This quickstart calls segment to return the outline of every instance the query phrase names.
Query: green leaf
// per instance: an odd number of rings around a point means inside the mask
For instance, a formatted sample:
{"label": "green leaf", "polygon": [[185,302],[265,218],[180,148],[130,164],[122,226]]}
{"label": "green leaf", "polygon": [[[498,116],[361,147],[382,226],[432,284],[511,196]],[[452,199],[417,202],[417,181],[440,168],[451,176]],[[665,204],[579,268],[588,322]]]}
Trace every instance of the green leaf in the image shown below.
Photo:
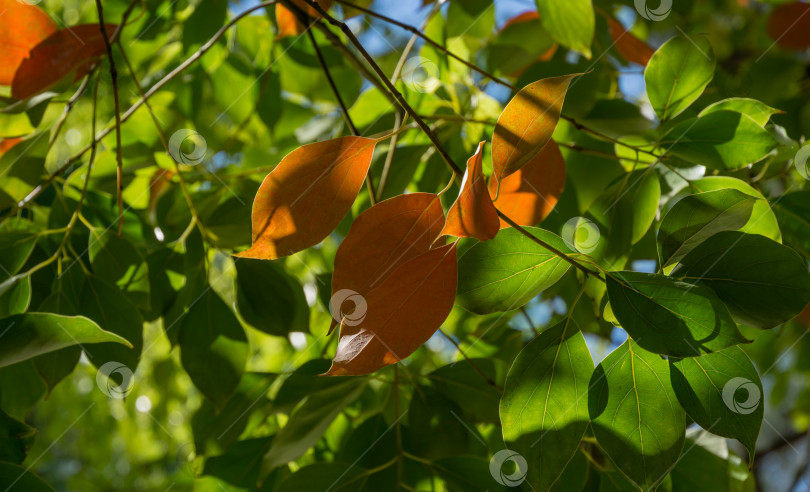
{"label": "green leaf", "polygon": [[589,394],[589,413],[592,420],[592,427],[599,445],[622,472],[644,490],[654,489],[675,465],[683,448],[685,436],[685,413],[678,403],[671,385],[667,363],[659,356],[643,350],[629,339],[604,359],[597,367],[591,380]]}
{"label": "green leaf", "polygon": [[339,384],[346,383],[353,385],[359,377],[337,376],[327,378],[319,376],[328,371],[331,365],[331,359],[314,359],[306,362],[296,369],[283,383],[273,401],[273,410],[289,414],[299,402],[309,395],[334,387]]}
{"label": "green leaf", "polygon": [[217,409],[221,409],[236,389],[243,375],[248,355],[248,345],[245,333],[238,320],[230,309],[212,289],[208,289],[190,309],[180,323],[179,343],[181,351],[181,362],[194,384]]}
{"label": "green leaf", "polygon": [[487,358],[474,358],[470,361],[476,365],[452,363],[444,366],[426,375],[437,389],[461,408],[465,415],[478,422],[499,422],[499,416],[498,411],[501,394],[491,385],[487,383],[474,368],[478,368],[490,381],[498,382],[507,370],[501,370],[502,365],[499,361]]}
{"label": "green leaf", "polygon": [[275,492],[322,492],[328,490],[332,492],[347,492],[363,490],[367,476],[362,468],[334,463],[315,463],[303,467],[280,483]]}
{"label": "green leaf", "polygon": [[761,126],[765,125],[773,114],[782,113],[780,110],[773,108],[758,100],[748,98],[736,97],[722,100],[714,103],[706,107],[699,113],[699,118],[707,114],[718,111],[734,111],[748,116]]}
{"label": "green leaf", "polygon": [[294,412],[287,423],[276,435],[270,449],[263,457],[260,476],[264,477],[277,467],[299,458],[320,439],[323,434],[344,407],[354,401],[358,397],[365,387],[365,381],[358,381],[351,389],[342,384],[309,396]]}
{"label": "green leaf", "polygon": [[223,408],[218,411],[207,400],[203,400],[199,410],[192,416],[191,425],[197,455],[220,453],[236,442],[245,429],[252,412],[264,411],[270,400],[266,398],[267,393],[276,376],[272,374],[248,372],[244,374],[236,390]]}
{"label": "green leaf", "polygon": [[[464,455],[445,458],[433,461],[436,467],[436,474],[443,480],[448,492],[465,492],[472,491],[505,492],[515,489],[499,484],[492,475],[491,462],[484,457]],[[503,473],[510,474],[505,469]]]}
{"label": "green leaf", "polygon": [[716,63],[712,47],[707,37],[703,36],[690,38],[677,36],[667,41],[654,53],[645,70],[645,80],[649,99],[660,120],[665,121],[670,120],[688,108],[702,93],[713,77]]}
{"label": "green leaf", "polygon": [[689,189],[698,192],[704,192],[729,188],[737,190],[759,199],[754,206],[750,218],[745,226],[740,231],[752,234],[759,234],[777,241],[781,241],[781,234],[778,223],[769,203],[761,193],[742,180],[726,176],[711,176],[690,182]]}
{"label": "green leaf", "polygon": [[652,352],[677,357],[692,357],[704,353],[717,351],[736,344],[749,342],[742,335],[727,309],[714,292],[705,286],[698,286],[663,275],[625,271],[612,273],[607,276],[607,290],[613,312],[621,325],[640,346]]}
{"label": "green leaf", "polygon": [[529,463],[527,479],[534,490],[547,490],[558,480],[566,465],[573,457],[588,426],[587,386],[594,369],[593,361],[582,334],[569,318],[548,329],[536,337],[520,352],[508,374],[500,407],[501,420],[505,444],[522,455]]}
{"label": "green leaf", "polygon": [[683,455],[671,473],[672,485],[671,492],[713,492],[722,490],[732,492],[755,492],[756,488],[753,475],[748,469],[748,465],[737,455],[729,451],[726,440],[722,438],[711,434],[699,428],[687,430],[687,438]]}
{"label": "green leaf", "polygon": [[494,5],[489,0],[468,0],[463,2],[450,3],[447,12],[447,36],[450,37],[465,35],[475,38],[485,38],[491,35],[495,20],[495,12]]}
{"label": "green leaf", "polygon": [[129,347],[122,347],[116,344],[104,344],[84,348],[90,360],[97,368],[108,362],[115,361],[125,365],[134,372],[139,362],[143,343],[143,324],[141,316],[136,308],[123,292],[94,276],[88,276],[82,285],[80,297],[78,302],[74,301],[79,312],[96,322],[102,328],[129,340]]}
{"label": "green leaf", "polygon": [[660,147],[668,149],[670,153],[690,162],[718,170],[734,170],[759,161],[779,145],[776,139],[766,130],[751,118],[746,115],[730,111],[716,111],[695,119],[683,121],[670,130],[659,144]]}
{"label": "green leaf", "polygon": [[247,439],[236,443],[224,454],[206,459],[203,474],[217,477],[233,485],[249,489],[254,488],[258,482],[259,468],[261,458],[267,451],[272,441],[272,437],[263,437],[259,438]]}
{"label": "green leaf", "polygon": [[[477,314],[485,314],[516,309],[524,305],[541,292],[555,284],[567,271],[570,265],[550,251],[529,239],[513,228],[507,228],[500,231],[494,239],[484,242],[475,241],[459,258],[459,270],[457,303],[466,309]],[[574,253],[566,245],[559,236],[539,228],[525,227],[530,233],[564,253]]]}
{"label": "green leaf", "polygon": [[733,231],[724,231],[713,236],[686,255],[671,275],[711,288],[728,307],[732,315],[738,322],[764,329],[772,328],[789,320],[799,314],[810,301],[810,275],[806,261],[791,249],[765,237]]}
{"label": "green leaf", "polygon": [[735,189],[721,189],[687,196],[677,202],[664,217],[658,231],[658,246],[662,267],[677,262],[696,246],[715,233],[728,230],[738,230],[747,223],[757,199]]}
{"label": "green leaf", "polygon": [[462,409],[449,399],[439,390],[433,386],[420,384],[415,386],[407,414],[408,434],[409,438],[407,442],[415,454],[430,460],[434,460],[467,453],[468,448],[472,442],[470,433],[475,431],[470,429],[461,417]]}
{"label": "green leaf", "polygon": [[31,299],[31,277],[27,275],[14,282],[7,290],[0,292],[0,319],[15,314],[22,314],[28,309]]}
{"label": "green leaf", "polygon": [[0,483],[7,487],[7,490],[19,490],[29,492],[54,492],[53,488],[39,477],[29,470],[30,466],[25,468],[16,464],[0,461]]}
{"label": "green leaf", "polygon": [[785,242],[798,250],[807,257],[810,257],[810,190],[804,190],[783,195],[778,200],[773,203],[773,210],[778,220],[785,237]]}
{"label": "green leaf", "polygon": [[0,232],[0,281],[5,281],[20,270],[34,249],[36,242],[36,236],[28,232],[18,231]]}
{"label": "green leaf", "polygon": [[38,355],[76,345],[109,342],[132,347],[131,343],[119,335],[104,330],[88,318],[81,316],[64,316],[46,313],[30,313],[28,314],[14,315],[0,320],[0,333],[2,333],[2,344],[0,344],[0,367],[5,366],[34,357]]}
{"label": "green leaf", "polygon": [[591,59],[591,46],[595,29],[595,21],[594,10],[591,4],[591,0],[568,0],[564,2],[553,0],[536,0],[537,5],[543,27],[562,45],[581,53],[587,58]]}
{"label": "green leaf", "polygon": [[8,415],[0,409],[0,461],[22,464],[26,456],[28,451],[33,443],[36,430],[24,423]]}
{"label": "green leaf", "polygon": [[237,274],[237,305],[240,315],[255,328],[272,335],[285,336],[292,331],[309,332],[309,308],[302,287],[295,278],[286,273],[281,263],[270,260],[238,259],[235,263]]}
{"label": "green leaf", "polygon": [[763,390],[760,378],[755,367],[743,350],[738,347],[730,347],[721,351],[697,357],[670,361],[671,382],[678,400],[687,413],[695,422],[708,431],[720,436],[736,439],[743,443],[749,452],[749,462],[753,461],[756,444],[764,414]]}

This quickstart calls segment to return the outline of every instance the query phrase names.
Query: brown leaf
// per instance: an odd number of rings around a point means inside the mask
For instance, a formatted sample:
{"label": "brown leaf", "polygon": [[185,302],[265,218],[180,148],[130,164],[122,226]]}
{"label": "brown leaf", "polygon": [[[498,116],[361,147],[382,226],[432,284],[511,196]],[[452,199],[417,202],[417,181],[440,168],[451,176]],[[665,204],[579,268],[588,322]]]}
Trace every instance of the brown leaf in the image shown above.
{"label": "brown leaf", "polygon": [[429,250],[399,266],[365,297],[367,309],[366,313],[356,313],[351,324],[345,321],[341,326],[338,348],[329,371],[324,374],[329,376],[367,374],[404,359],[425,343],[442,324],[452,309],[457,287],[457,255],[455,243]]}
{"label": "brown leaf", "polygon": [[463,178],[458,198],[448,211],[446,222],[440,235],[451,235],[457,237],[471,237],[484,241],[494,238],[499,229],[499,220],[496,209],[487,190],[487,185],[482,171],[483,151],[485,142],[480,142],[475,154],[468,159],[466,171]]}
{"label": "brown leaf", "polygon": [[499,180],[517,171],[536,155],[551,138],[560,116],[566,92],[572,79],[581,74],[573,74],[564,76],[543,79],[530,84],[519,91],[507,105],[497,121],[492,140],[492,159],[495,179]]}
{"label": "brown leaf", "polygon": [[[550,214],[562,193],[565,184],[566,170],[564,159],[556,142],[550,140],[535,157],[530,160],[521,170],[501,180],[500,185],[500,191],[494,203],[499,210],[512,219],[519,225],[526,226],[533,226],[538,224]],[[495,198],[498,188],[497,180],[489,179],[489,196]],[[510,226],[501,219],[500,224],[501,229]]]}
{"label": "brown leaf", "polygon": [[0,0],[0,52],[0,85],[11,85],[14,74],[22,61],[29,56],[31,49],[58,29],[57,25],[53,22],[46,12],[37,7],[18,0]]}
{"label": "brown leaf", "polygon": [[614,46],[619,53],[626,60],[644,66],[646,66],[655,51],[652,48],[623,27],[619,22],[612,18],[608,17],[611,35],[615,43]]}
{"label": "brown leaf", "polygon": [[[84,24],[70,27],[54,32],[34,47],[27,58],[23,59],[12,78],[12,98],[25,99],[47,90],[72,73],[72,81],[76,81],[87,73],[95,60],[105,54],[106,47],[98,24]],[[105,26],[108,33],[114,32],[118,25],[109,24]]]}
{"label": "brown leaf", "polygon": [[[296,36],[304,33],[304,27],[298,20],[296,14],[280,3],[277,3],[275,7],[275,13],[278,30],[277,39],[289,36]],[[294,4],[309,16],[316,19],[321,16],[314,7],[310,6],[303,0],[293,0]],[[328,11],[334,0],[315,0],[324,11]]]}
{"label": "brown leaf", "polygon": [[331,233],[350,209],[361,187],[369,167],[377,140],[361,137],[348,136],[302,146],[288,154],[264,180],[255,196],[252,212],[253,244],[251,248],[237,255],[241,257],[272,259],[287,256],[317,244]]}
{"label": "brown leaf", "polygon": [[13,138],[6,138],[4,139],[0,138],[0,157],[5,153],[23,140],[23,137],[15,137]]}
{"label": "brown leaf", "polygon": [[770,38],[775,40],[778,45],[785,49],[802,51],[810,47],[810,11],[810,4],[797,2],[775,6],[768,21],[767,29],[767,33]]}

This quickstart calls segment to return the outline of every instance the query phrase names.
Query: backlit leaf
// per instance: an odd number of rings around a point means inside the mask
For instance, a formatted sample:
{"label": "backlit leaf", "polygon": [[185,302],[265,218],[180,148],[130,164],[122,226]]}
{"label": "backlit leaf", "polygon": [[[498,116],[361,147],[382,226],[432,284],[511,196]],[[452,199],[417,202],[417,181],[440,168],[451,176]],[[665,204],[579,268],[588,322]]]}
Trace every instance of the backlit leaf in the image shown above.
{"label": "backlit leaf", "polygon": [[[555,284],[568,270],[571,265],[550,251],[534,242],[513,228],[502,229],[495,239],[485,242],[477,242],[463,252],[459,259],[458,304],[477,315],[516,309],[524,305],[541,292]],[[559,236],[539,228],[525,227],[528,232],[565,254],[573,253]]]}
{"label": "backlit leaf", "polygon": [[711,45],[706,37],[696,37],[688,38],[681,36],[676,36],[666,42],[654,53],[645,70],[645,78],[648,97],[658,117],[663,121],[670,120],[682,112],[696,100],[713,78],[715,66],[715,59]]}
{"label": "backlit leaf", "polygon": [[286,156],[264,180],[255,197],[252,214],[253,246],[236,256],[264,259],[273,259],[289,255],[317,244],[335,229],[350,208],[358,193],[369,168],[376,140],[367,138],[350,136],[306,145],[298,148]]}
{"label": "backlit leaf", "polygon": [[131,343],[119,335],[103,330],[94,322],[83,316],[64,316],[47,313],[29,313],[6,317],[2,321],[3,342],[0,346],[0,367],[5,366],[43,354],[71,346],[82,344],[96,344],[106,342],[110,342],[132,347]]}
{"label": "backlit leaf", "polygon": [[768,36],[772,39],[780,46],[787,49],[801,51],[810,47],[810,33],[810,4],[798,2],[787,3],[774,7],[768,20],[767,29]]}
{"label": "backlit leaf", "polygon": [[494,238],[500,227],[499,217],[487,190],[487,184],[482,170],[483,150],[485,142],[480,142],[475,154],[468,159],[466,172],[463,177],[459,196],[448,211],[446,222],[440,235],[451,235],[457,237],[470,237],[484,241]]}
{"label": "backlit leaf", "polygon": [[624,28],[619,22],[611,17],[607,17],[611,36],[615,42],[614,47],[625,60],[644,66],[646,66],[654,53],[654,50],[647,44],[639,39],[629,31]]}
{"label": "backlit leaf", "polygon": [[522,88],[507,105],[499,117],[492,138],[492,150],[493,174],[496,180],[500,180],[524,167],[550,140],[560,116],[566,92],[573,78],[580,74],[541,79]]}
{"label": "backlit leaf", "polygon": [[345,319],[341,326],[337,351],[327,375],[355,375],[371,373],[387,365],[393,364],[407,357],[428,340],[446,319],[452,307],[456,292],[458,264],[455,244],[448,244],[423,253],[398,267],[366,295],[367,312],[362,313],[355,310],[350,323]]}
{"label": "backlit leaf", "polygon": [[570,0],[563,2],[552,0],[535,0],[537,5],[544,28],[551,33],[559,43],[581,53],[587,58],[591,58],[591,43],[594,35],[595,23],[594,9],[591,4],[591,0]]}
{"label": "backlit leaf", "polygon": [[600,446],[618,468],[643,490],[654,489],[676,464],[683,448],[685,437],[685,414],[678,402],[670,382],[669,369],[666,361],[659,356],[646,351],[631,340],[627,340],[607,356],[597,367],[590,382],[589,401],[589,413],[592,420],[592,428]]}
{"label": "backlit leaf", "polygon": [[640,346],[652,352],[670,356],[683,357],[697,356],[703,353],[717,351],[735,344],[746,342],[725,306],[709,288],[690,284],[664,275],[625,271],[612,273],[607,279],[607,288],[612,310],[621,325]]}
{"label": "backlit leaf", "polygon": [[[304,27],[299,21],[295,13],[280,3],[277,3],[275,7],[275,15],[278,28],[278,33],[277,38],[301,35],[304,31]],[[303,0],[293,0],[293,3],[310,17],[319,19],[320,15],[314,7],[310,6]],[[324,11],[328,11],[331,5],[333,0],[315,0],[323,9]]]}
{"label": "backlit leaf", "polygon": [[769,120],[771,116],[778,113],[782,113],[782,111],[771,107],[760,101],[754,99],[737,97],[726,99],[713,103],[702,110],[699,115],[701,117],[707,114],[718,111],[731,111],[740,113],[748,116],[761,126],[764,126]]}
{"label": "backlit leaf", "polygon": [[724,231],[716,234],[698,246],[683,258],[672,274],[689,282],[701,284],[711,288],[728,307],[731,313],[738,322],[765,329],[774,327],[798,315],[810,301],[810,275],[806,261],[791,249],[762,236],[734,231]]}
{"label": "backlit leaf", "polygon": [[518,355],[509,372],[500,406],[501,421],[503,429],[504,441],[508,448],[518,452],[532,464],[528,468],[527,479],[534,490],[547,490],[557,481],[566,465],[575,454],[589,423],[587,396],[588,382],[593,372],[594,366],[583,335],[569,317],[535,337]]}
{"label": "backlit leaf", "polygon": [[[550,140],[530,162],[516,172],[502,179],[499,184],[497,180],[490,178],[488,188],[494,204],[499,210],[519,225],[526,226],[533,226],[538,224],[550,214],[563,191],[566,178],[565,162],[556,142]],[[510,226],[500,218],[500,225],[502,229]]]}
{"label": "backlit leaf", "polygon": [[[72,81],[76,81],[87,73],[95,61],[105,53],[106,47],[98,24],[84,24],[67,28],[54,32],[31,49],[29,56],[22,61],[14,74],[12,82],[12,97],[19,99],[25,99],[51,88],[64,78],[72,74]],[[106,30],[109,36],[116,30],[117,26],[112,24],[106,24]]]}
{"label": "backlit leaf", "polygon": [[662,220],[658,233],[658,244],[662,267],[677,262],[696,246],[717,232],[728,230],[738,230],[747,223],[757,199],[735,189],[722,189],[687,196],[677,202]]}
{"label": "backlit leaf", "polygon": [[11,85],[14,74],[22,61],[29,56],[31,49],[59,28],[46,12],[32,3],[21,2],[16,0],[0,0],[0,12],[4,12],[0,20],[0,46],[4,47],[0,53],[0,85]]}
{"label": "backlit leaf", "polygon": [[764,413],[763,388],[760,378],[755,367],[743,350],[738,347],[730,347],[721,351],[697,357],[670,361],[671,382],[679,402],[693,420],[707,430],[717,435],[738,440],[747,447],[752,461]]}

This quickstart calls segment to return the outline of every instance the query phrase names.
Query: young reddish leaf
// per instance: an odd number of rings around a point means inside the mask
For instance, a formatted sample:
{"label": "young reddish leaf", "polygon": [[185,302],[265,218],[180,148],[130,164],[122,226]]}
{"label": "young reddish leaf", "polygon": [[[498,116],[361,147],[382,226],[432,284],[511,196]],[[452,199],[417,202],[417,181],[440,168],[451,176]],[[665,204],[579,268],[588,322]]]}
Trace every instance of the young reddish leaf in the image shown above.
{"label": "young reddish leaf", "polygon": [[0,0],[0,47],[0,85],[11,85],[15,71],[22,61],[28,56],[31,49],[58,29],[57,25],[53,22],[46,12],[37,7],[18,0]]}
{"label": "young reddish leaf", "polygon": [[354,221],[347,235],[338,248],[334,262],[334,271],[332,277],[332,292],[349,289],[364,295],[383,281],[396,267],[429,250],[432,244],[439,235],[444,219],[444,215],[439,197],[429,193],[413,193],[397,196],[379,203],[359,215]]}
{"label": "young reddish leaf", "polygon": [[335,228],[350,209],[366,176],[377,140],[361,137],[348,136],[302,146],[288,154],[264,180],[255,196],[252,212],[253,246],[236,256],[263,259],[274,259],[289,255],[315,245],[325,238]]}
{"label": "young reddish leaf", "polygon": [[492,139],[492,156],[495,180],[499,180],[517,171],[536,155],[550,139],[559,119],[566,92],[572,79],[581,74],[574,74],[563,76],[543,79],[532,83],[520,90],[507,105],[498,119]]}
{"label": "young reddish leaf", "polygon": [[[304,27],[298,20],[296,14],[280,3],[276,3],[275,13],[278,30],[277,39],[289,36],[296,36],[304,33]],[[293,0],[293,3],[309,16],[318,19],[320,15],[315,8],[310,6],[304,0]],[[324,11],[328,11],[332,4],[333,0],[315,0]]]}
{"label": "young reddish leaf", "polygon": [[[96,59],[104,55],[106,47],[98,24],[86,24],[67,28],[54,32],[34,47],[28,56],[21,62],[14,75],[12,82],[12,98],[25,99],[49,89],[71,73],[75,74],[71,80],[76,81],[87,73]],[[115,32],[117,25],[109,24],[105,26],[108,33]]]}
{"label": "young reddish leaf", "polygon": [[24,139],[21,137],[16,137],[12,138],[0,139],[0,156],[1,156]]}
{"label": "young reddish leaf", "polygon": [[494,238],[499,229],[499,220],[497,212],[487,191],[487,185],[482,171],[483,151],[485,142],[481,142],[473,156],[468,159],[466,171],[463,178],[459,195],[457,199],[448,211],[447,219],[440,235],[450,235],[458,237],[471,237],[484,241]]}
{"label": "young reddish leaf", "polygon": [[[533,226],[538,224],[550,214],[562,193],[565,184],[566,174],[565,162],[556,142],[550,140],[535,157],[530,160],[524,167],[515,173],[501,180],[499,193],[494,203],[499,210],[519,224],[525,226]],[[494,179],[489,179],[489,195],[494,199],[498,190],[498,182]],[[510,226],[501,219],[500,224],[501,229]]]}
{"label": "young reddish leaf", "polygon": [[367,310],[359,316],[354,316],[352,323],[344,322],[341,327],[337,351],[327,375],[331,376],[368,374],[405,358],[426,342],[441,325],[452,309],[457,287],[457,255],[455,243],[430,250],[400,265],[365,297]]}
{"label": "young reddish leaf", "polygon": [[810,47],[810,12],[810,4],[797,2],[779,5],[774,8],[768,21],[767,29],[767,33],[770,38],[775,40],[777,44],[786,49],[801,51]]}
{"label": "young reddish leaf", "polygon": [[610,33],[615,43],[614,46],[621,56],[628,61],[644,66],[646,66],[655,51],[652,48],[623,27],[619,22],[609,16],[608,18],[610,29]]}

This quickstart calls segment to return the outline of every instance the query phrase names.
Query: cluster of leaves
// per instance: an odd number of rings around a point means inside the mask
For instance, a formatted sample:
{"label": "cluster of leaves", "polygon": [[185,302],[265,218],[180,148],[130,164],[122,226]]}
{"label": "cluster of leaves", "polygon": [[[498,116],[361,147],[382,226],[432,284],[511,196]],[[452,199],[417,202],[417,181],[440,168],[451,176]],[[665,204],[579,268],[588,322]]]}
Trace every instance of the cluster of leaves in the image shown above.
{"label": "cluster of leaves", "polygon": [[[629,31],[621,21],[639,3],[537,0],[537,8],[494,28],[493,4],[483,1],[425,2],[425,27],[417,29],[368,9],[370,2],[292,0],[260,4],[228,19],[228,2],[119,2],[33,5],[0,0],[0,43],[11,48],[0,54],[0,213],[0,483],[25,490],[52,490],[31,469],[69,486],[104,480],[120,486],[133,464],[142,490],[181,483],[197,490],[493,490],[509,484],[532,490],[753,490],[765,392],[787,394],[787,375],[808,371],[797,362],[784,369],[779,349],[807,351],[805,310],[810,300],[810,191],[802,141],[807,132],[806,77],[806,4],[725,6],[746,20],[746,37],[723,43],[722,28],[698,1],[675,7],[669,20],[650,23],[647,9]],[[128,441],[99,449],[96,461],[59,440],[70,431],[105,438],[81,418],[108,420]],[[365,47],[379,22],[404,29],[422,43],[372,58]],[[41,460],[53,446],[92,469],[113,454],[127,464],[108,471],[65,471],[58,457]],[[489,459],[504,447],[524,457],[528,466],[506,475]],[[641,65],[646,98],[618,91],[617,82]],[[132,390],[115,373],[134,372],[134,394],[108,400],[111,392]],[[373,23],[358,36],[342,21],[358,17]],[[192,473],[178,471],[173,455],[194,456]],[[789,411],[798,431],[807,428],[810,411]],[[138,433],[146,426],[163,434],[147,443]],[[61,30],[47,12],[75,20]],[[416,48],[421,69],[403,68]],[[735,454],[723,438],[735,439],[747,453]],[[451,363],[447,340],[464,360]],[[808,390],[791,399],[808,401]]]}

